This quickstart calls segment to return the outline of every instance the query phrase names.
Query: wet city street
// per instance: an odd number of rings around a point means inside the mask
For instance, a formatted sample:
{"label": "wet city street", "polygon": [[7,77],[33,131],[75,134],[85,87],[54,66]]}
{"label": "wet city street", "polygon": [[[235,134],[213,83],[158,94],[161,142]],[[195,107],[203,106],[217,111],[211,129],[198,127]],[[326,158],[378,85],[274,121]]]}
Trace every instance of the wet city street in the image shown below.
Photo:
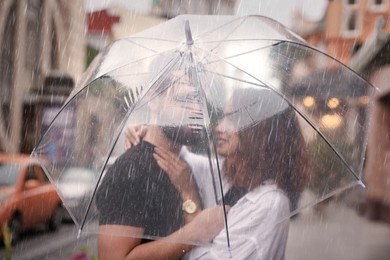
{"label": "wet city street", "polygon": [[[303,0],[135,0],[0,0],[0,229],[0,260],[48,259],[93,260],[104,259],[174,259],[325,260],[390,260],[390,1],[355,1]],[[143,243],[154,239],[163,241]]]}
{"label": "wet city street", "polygon": [[[286,253],[286,260],[312,259],[325,260],[329,259],[346,260],[352,259],[357,260],[388,260],[390,255],[390,228],[388,224],[373,222],[365,218],[358,215],[355,210],[351,208],[345,200],[350,201],[351,197],[347,197],[343,200],[333,201],[326,205],[322,211],[318,212],[311,207],[290,222],[290,230]],[[77,230],[73,224],[63,224],[57,232],[52,233],[38,229],[39,230],[24,235],[21,241],[13,248],[13,259],[70,259],[76,252],[87,250],[91,256],[97,256],[97,251],[96,236],[92,235],[84,235],[77,239]],[[3,245],[0,254],[1,259],[5,259],[5,251]],[[355,190],[360,190],[360,187],[356,187]],[[349,195],[354,194],[352,189]]]}
{"label": "wet city street", "polygon": [[362,187],[355,187],[349,191],[347,196],[337,202],[332,201],[319,212],[311,208],[303,212],[295,219],[291,221],[290,226],[289,238],[286,253],[286,259],[296,260],[303,259],[312,259],[325,260],[329,259],[346,260],[387,260],[390,256],[390,225],[383,223],[373,222],[364,217],[357,214],[357,210],[351,208],[355,196],[361,193]]}

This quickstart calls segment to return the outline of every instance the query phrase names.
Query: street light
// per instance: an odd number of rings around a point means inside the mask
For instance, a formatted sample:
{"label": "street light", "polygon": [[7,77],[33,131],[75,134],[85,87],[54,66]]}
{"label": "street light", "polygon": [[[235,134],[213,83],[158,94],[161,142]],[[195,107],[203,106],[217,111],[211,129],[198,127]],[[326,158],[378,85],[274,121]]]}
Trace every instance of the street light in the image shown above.
{"label": "street light", "polygon": [[359,99],[359,104],[365,106],[363,105],[367,105],[369,102],[369,97],[367,96],[361,96]]}
{"label": "street light", "polygon": [[342,119],[338,114],[326,114],[321,117],[321,124],[325,127],[329,129],[335,129],[339,127],[341,125]]}
{"label": "street light", "polygon": [[327,105],[330,109],[334,109],[338,107],[340,104],[340,100],[338,98],[334,97],[332,98],[330,98],[327,103]]}
{"label": "street light", "polygon": [[311,108],[315,106],[315,99],[311,96],[307,96],[305,97],[304,97],[303,101],[303,105],[307,108]]}

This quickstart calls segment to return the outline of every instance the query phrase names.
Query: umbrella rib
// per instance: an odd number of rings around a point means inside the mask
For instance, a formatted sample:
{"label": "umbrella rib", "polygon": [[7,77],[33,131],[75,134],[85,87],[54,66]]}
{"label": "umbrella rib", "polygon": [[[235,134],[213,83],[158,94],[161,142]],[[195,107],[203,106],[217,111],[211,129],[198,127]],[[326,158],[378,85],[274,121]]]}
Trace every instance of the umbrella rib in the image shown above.
{"label": "umbrella rib", "polygon": [[[107,76],[109,76],[106,74],[109,74],[116,70],[118,70],[134,63],[136,63],[146,59],[148,59],[155,56],[170,52],[174,53],[175,50],[177,50],[176,46],[175,48],[159,53],[155,54],[132,61],[129,63],[127,63],[109,71],[105,72],[104,74],[100,75],[97,77],[90,81],[88,80],[85,86],[81,88],[76,92],[72,98],[74,97],[83,90],[88,87],[88,85],[102,77]],[[97,75],[99,74],[95,74],[94,77]],[[70,98],[69,102],[71,100]],[[133,74],[136,75],[138,74]],[[146,72],[145,74],[147,74]]]}
{"label": "umbrella rib", "polygon": [[280,224],[281,223],[292,216],[298,213],[307,208],[309,208],[333,196],[349,189],[357,185],[363,185],[363,187],[365,187],[361,180],[357,180],[356,182],[351,183],[346,186],[338,188],[323,196],[320,199],[316,200],[304,205],[305,206],[300,207],[295,210],[291,211],[289,215],[283,218],[276,223],[276,225]]}
{"label": "umbrella rib", "polygon": [[294,41],[284,40],[286,39],[268,38],[261,38],[263,39],[255,38],[246,38],[244,39],[234,39],[218,40],[202,41],[202,43],[207,43],[205,44],[212,43],[218,43],[222,41],[223,43],[232,42],[237,42],[254,41],[261,41],[259,42],[266,41],[284,42],[290,42],[295,43]]}
{"label": "umbrella rib", "polygon": [[[177,47],[174,47],[174,48],[167,50],[163,52],[155,53],[152,55],[140,58],[141,59],[137,59],[125,64],[108,71],[104,72],[104,74],[100,75],[98,78],[102,76],[110,73],[114,71],[122,68],[127,66],[141,61],[147,59],[151,58],[158,55],[162,55],[162,54],[171,52],[174,53],[177,49]],[[93,79],[96,80],[97,78]]]}
{"label": "umbrella rib", "polygon": [[[119,126],[118,129],[120,129],[116,135],[115,140],[112,146],[104,163],[104,167],[101,169],[98,180],[95,187],[91,197],[86,211],[82,221],[80,225],[80,233],[83,228],[85,224],[87,217],[89,211],[92,205],[93,199],[95,196],[99,185],[98,185],[101,181],[104,169],[108,162],[109,158],[113,151],[120,137],[122,131],[128,119],[134,110],[136,106],[133,106],[126,114],[126,115]],[[151,84],[146,92],[143,96],[143,97],[149,92],[151,87],[170,67],[169,65],[174,64],[175,59],[171,59],[169,63],[163,68],[161,72]]]}
{"label": "umbrella rib", "polygon": [[356,181],[344,187],[341,187],[331,192],[317,200],[312,201],[312,202],[305,205],[304,206],[290,212],[287,216],[283,217],[275,223],[275,227],[288,219],[292,216],[300,212],[305,209],[309,208],[333,196],[351,188],[357,185],[362,185],[361,181],[359,180]]}
{"label": "umbrella rib", "polygon": [[253,82],[241,79],[231,76],[215,72],[208,70],[204,70],[212,74],[226,78],[234,80],[239,82],[255,85],[261,87],[269,88],[265,83],[259,84],[257,84]]}
{"label": "umbrella rib", "polygon": [[[214,54],[213,52],[200,47],[196,47],[199,49],[207,53],[209,53],[209,55],[213,55],[214,56],[218,59],[224,60],[225,61],[228,59],[230,59],[254,52],[264,49],[270,48],[280,44],[284,42],[278,42],[271,45],[265,46],[258,48],[245,52],[240,53],[235,55],[229,56],[223,58],[219,56]],[[219,61],[216,60],[212,62],[208,62],[205,64],[212,64]],[[202,60],[202,61],[207,58],[205,56]]]}
{"label": "umbrella rib", "polygon": [[[238,20],[243,19],[233,30],[233,31],[228,34],[225,38],[231,35],[235,29],[245,21],[247,17],[239,17],[236,19],[232,20],[227,23],[225,23],[217,27],[212,29],[212,30],[204,32],[196,36],[197,39],[202,37],[202,35],[204,35],[212,33],[224,27],[226,27],[230,24],[234,23]],[[225,40],[218,40],[220,41],[216,41],[216,42],[220,42]]]}
{"label": "umbrella rib", "polygon": [[160,52],[151,48],[149,48],[134,41],[133,39],[146,39],[154,41],[163,41],[175,43],[179,43],[177,41],[173,41],[165,40],[157,38],[148,38],[144,37],[146,38],[136,37],[130,37],[132,38],[128,38],[124,39],[125,41],[130,42],[136,45],[137,46],[138,46],[147,50],[149,50],[155,53],[159,53]]}
{"label": "umbrella rib", "polygon": [[[328,54],[316,49],[315,48],[300,42],[291,41],[287,40],[279,40],[281,41],[277,42],[270,46],[266,46],[262,48],[269,48],[273,46],[275,46],[286,43],[295,45],[300,46],[304,48],[306,48],[312,51],[318,52],[326,56],[337,63],[342,67],[346,69],[355,75],[360,77],[357,73],[347,66]],[[226,58],[223,58],[215,54],[210,51],[200,47],[196,47],[199,49],[205,52],[209,52],[209,55],[213,55],[218,58],[234,67],[236,67],[230,63],[226,60]],[[367,82],[370,87],[376,91],[380,90],[369,82]],[[243,72],[256,79],[253,75],[248,74],[247,72],[240,70],[242,69],[236,68],[239,70]],[[228,57],[227,58],[230,58],[238,56],[243,54],[239,54],[239,55]],[[215,62],[210,62],[206,64],[211,64],[216,62],[218,61],[213,61]],[[225,40],[228,41],[236,41],[234,40]],[[241,40],[236,40],[239,41],[243,41]]]}
{"label": "umbrella rib", "polygon": [[[244,23],[247,18],[245,17],[239,24],[232,29],[230,33],[228,33],[225,37],[225,39],[231,35],[232,33],[233,35],[233,32],[237,30],[238,27]],[[214,48],[210,50],[211,52],[220,46],[224,41],[225,40],[221,40],[220,43],[215,46],[214,47]]]}
{"label": "umbrella rib", "polygon": [[171,40],[167,39],[158,38],[146,37],[140,37],[134,36],[136,37],[131,37],[125,38],[122,40],[130,41],[132,39],[136,39],[149,40],[153,40],[162,41],[174,43],[180,43],[180,41]]}
{"label": "umbrella rib", "polygon": [[[36,147],[40,147],[39,146],[48,133],[50,129],[51,129],[55,122],[55,121],[59,116],[62,111],[66,108],[68,108],[69,103],[73,100],[79,95],[81,91],[85,89],[85,87],[73,95],[68,102],[61,107],[50,123],[47,129],[43,135],[41,137],[38,142]],[[33,154],[36,150],[36,149],[35,147],[32,152]]]}
{"label": "umbrella rib", "polygon": [[[170,61],[165,68],[162,69],[162,72],[160,72],[160,75],[155,79],[151,85],[153,85],[156,81],[162,77],[168,69],[168,66],[173,63],[173,60],[177,60],[178,58],[179,62],[179,67],[181,63],[182,65],[183,63],[183,59],[179,57],[177,58],[175,59],[175,58]],[[158,95],[164,92],[169,89],[171,85],[169,85],[163,88],[158,92],[156,92],[157,96],[152,97],[149,101],[154,100],[152,99],[157,98]],[[142,104],[142,105],[137,108],[139,108],[145,105],[146,104]],[[180,80],[181,76],[180,78],[177,78],[176,81],[179,80]],[[150,91],[150,86],[149,89]]]}

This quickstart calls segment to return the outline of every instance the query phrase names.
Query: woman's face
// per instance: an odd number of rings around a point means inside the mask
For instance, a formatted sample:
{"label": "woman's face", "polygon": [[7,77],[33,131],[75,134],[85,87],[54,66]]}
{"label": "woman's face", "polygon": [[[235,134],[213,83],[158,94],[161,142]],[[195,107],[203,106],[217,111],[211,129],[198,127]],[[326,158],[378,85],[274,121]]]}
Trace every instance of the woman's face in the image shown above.
{"label": "woman's face", "polygon": [[239,137],[234,125],[232,122],[225,118],[224,117],[218,124],[215,130],[216,131],[217,139],[217,153],[220,155],[225,157],[232,156],[237,153],[239,145]]}

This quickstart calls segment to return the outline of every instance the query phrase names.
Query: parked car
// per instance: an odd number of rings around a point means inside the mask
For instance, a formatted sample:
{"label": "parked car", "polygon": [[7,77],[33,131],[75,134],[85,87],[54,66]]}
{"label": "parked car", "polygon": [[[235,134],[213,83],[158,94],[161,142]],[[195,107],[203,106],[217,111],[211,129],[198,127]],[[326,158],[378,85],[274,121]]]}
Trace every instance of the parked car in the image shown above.
{"label": "parked car", "polygon": [[42,224],[47,224],[49,230],[55,231],[61,223],[64,210],[60,199],[54,187],[49,181],[46,176],[43,169],[39,163],[28,155],[4,154],[0,152],[0,224],[2,228],[7,222],[12,236],[12,241],[15,242],[19,239],[22,232]]}
{"label": "parked car", "polygon": [[[60,177],[57,185],[59,191],[62,196],[65,206],[73,212],[76,212],[80,214],[84,214],[90,201],[94,189],[96,184],[96,173],[92,170],[88,168],[78,167],[71,167],[64,170]],[[65,214],[64,220],[71,221],[72,219],[70,214]]]}

